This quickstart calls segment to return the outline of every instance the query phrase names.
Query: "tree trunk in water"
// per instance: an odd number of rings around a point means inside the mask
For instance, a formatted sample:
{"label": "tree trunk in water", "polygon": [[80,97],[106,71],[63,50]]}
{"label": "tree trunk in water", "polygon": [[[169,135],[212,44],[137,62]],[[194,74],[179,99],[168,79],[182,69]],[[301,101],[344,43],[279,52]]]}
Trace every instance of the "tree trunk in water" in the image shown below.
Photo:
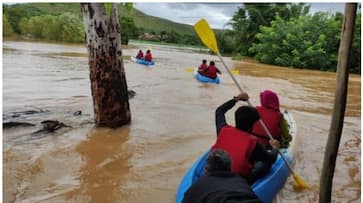
{"label": "tree trunk in water", "polygon": [[320,182],[320,186],[319,203],[327,203],[331,202],[331,198],[332,184],[335,168],[341,135],[343,127],[347,95],[348,78],[349,74],[348,70],[349,58],[351,50],[352,42],[354,31],[355,18],[356,14],[357,3],[345,3],[345,12],[341,37],[338,60],[337,69],[337,82],[335,95],[335,99],[332,118],[324,159]]}
{"label": "tree trunk in water", "polygon": [[131,119],[128,97],[128,90],[126,81],[123,61],[122,56],[120,26],[116,4],[113,4],[111,14],[107,15],[105,12],[105,8],[103,3],[81,3],[81,8],[83,15],[84,24],[86,35],[86,39],[89,61],[91,88],[93,99],[95,121],[97,126],[114,127],[118,127],[129,123]]}

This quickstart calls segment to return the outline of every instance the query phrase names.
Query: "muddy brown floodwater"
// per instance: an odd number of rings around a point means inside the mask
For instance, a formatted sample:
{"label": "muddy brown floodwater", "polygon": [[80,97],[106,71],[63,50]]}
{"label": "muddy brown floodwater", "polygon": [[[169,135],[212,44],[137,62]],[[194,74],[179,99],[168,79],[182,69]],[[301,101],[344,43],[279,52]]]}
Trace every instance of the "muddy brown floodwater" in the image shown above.
{"label": "muddy brown floodwater", "polygon": [[[216,107],[237,94],[238,90],[216,56],[188,49],[154,45],[136,44],[131,48],[123,50],[125,68],[128,87],[136,92],[136,96],[130,100],[132,119],[131,124],[117,129],[94,128],[92,100],[90,90],[88,62],[85,46],[74,45],[4,41],[3,46],[3,121],[20,121],[32,123],[37,126],[3,129],[3,202],[73,202],[102,203],[106,202],[131,203],[170,203],[175,202],[175,196],[179,182],[189,167],[215,141],[214,111]],[[280,202],[317,202],[319,193],[319,181],[326,143],[330,126],[336,81],[335,73],[293,69],[259,64],[249,59],[238,62],[226,57],[226,61],[229,66],[239,70],[237,79],[245,91],[249,93],[252,103],[257,105],[259,92],[265,89],[272,89],[279,94],[282,108],[290,111],[296,120],[298,131],[296,157],[293,168],[297,174],[303,178],[311,185],[310,189],[303,191],[294,191],[291,176],[275,201]],[[350,75],[349,82],[348,101],[333,184],[332,202],[360,202],[361,192],[361,79],[359,75]],[[203,58],[216,61],[216,65],[222,69],[221,85],[200,84],[187,69],[191,67],[197,67]],[[41,120],[55,119],[63,122],[73,128],[63,128],[54,133],[34,136],[30,134],[39,129]],[[150,47],[157,65],[150,68],[132,62],[128,59],[137,53],[139,48],[144,50]],[[16,112],[40,109],[44,111],[35,114],[12,116]],[[233,125],[233,115],[232,111],[227,114],[227,121]],[[82,111],[82,115],[72,115],[77,111]]]}

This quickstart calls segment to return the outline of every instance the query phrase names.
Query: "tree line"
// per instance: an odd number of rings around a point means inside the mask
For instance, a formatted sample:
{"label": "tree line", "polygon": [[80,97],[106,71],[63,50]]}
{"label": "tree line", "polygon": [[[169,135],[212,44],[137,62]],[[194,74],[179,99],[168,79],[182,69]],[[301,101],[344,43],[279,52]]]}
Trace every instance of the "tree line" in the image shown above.
{"label": "tree line", "polygon": [[[303,3],[244,3],[235,13],[229,23],[232,29],[216,30],[216,35],[221,53],[229,54],[238,58],[244,56],[252,57],[262,63],[298,68],[313,69],[327,71],[336,71],[338,53],[342,23],[344,17],[342,13],[329,14],[325,12],[309,13],[310,5]],[[72,12],[54,13],[45,13],[31,7],[27,9],[14,6],[5,6],[3,14],[3,31],[5,37],[20,35],[30,38],[80,43],[84,43],[84,32],[83,21],[80,13]],[[195,33],[181,34],[173,30],[169,31],[162,30],[160,31],[151,31],[150,34],[154,36],[148,40],[189,45],[202,45]],[[356,19],[355,32],[351,54],[350,72],[360,74],[361,60],[361,15],[360,8]],[[130,39],[136,39],[145,32],[145,28],[137,27],[131,15],[125,16],[120,15],[121,33],[122,44],[128,44]]]}
{"label": "tree line", "polygon": [[[84,43],[84,29],[82,17],[80,13],[72,12],[65,12],[61,13],[51,12],[45,12],[35,7],[37,6],[29,6],[27,7],[14,5],[14,6],[5,5],[3,15],[3,31],[4,37],[19,36],[25,37],[31,39],[38,39],[77,43]],[[186,34],[180,34],[174,30],[169,31],[163,30],[159,31],[147,30],[142,27],[137,27],[132,16],[130,15],[120,15],[119,19],[121,27],[122,44],[128,45],[130,39],[138,39],[138,37],[146,32],[150,32],[153,37],[147,40],[160,42],[184,44],[189,45],[201,45],[201,44],[198,38],[194,33]],[[130,12],[129,4],[119,4],[119,8],[121,8],[123,12]],[[72,5],[68,7],[76,7],[80,5]]]}
{"label": "tree line", "polygon": [[[258,61],[262,63],[298,68],[313,69],[327,71],[336,71],[339,46],[343,21],[344,17],[342,13],[330,14],[326,12],[317,12],[313,14],[309,13],[310,6],[304,3],[244,3],[244,5],[238,9],[230,22],[232,29],[218,34],[217,37],[222,51],[230,53],[235,56],[246,56],[253,57]],[[351,53],[350,72],[360,74],[361,64],[361,15],[360,8],[356,18],[355,30]]]}

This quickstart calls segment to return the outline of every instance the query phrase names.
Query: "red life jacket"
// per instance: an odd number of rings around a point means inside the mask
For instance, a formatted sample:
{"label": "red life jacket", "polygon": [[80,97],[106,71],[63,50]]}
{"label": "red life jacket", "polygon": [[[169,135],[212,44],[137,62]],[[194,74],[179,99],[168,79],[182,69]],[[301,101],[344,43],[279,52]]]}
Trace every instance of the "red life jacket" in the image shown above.
{"label": "red life jacket", "polygon": [[198,71],[204,72],[202,71],[204,71],[208,68],[207,64],[202,64],[198,67]]}
{"label": "red life jacket", "polygon": [[152,57],[151,53],[148,53],[146,54],[144,59],[147,61],[152,61]]}
{"label": "red life jacket", "polygon": [[136,57],[138,59],[144,58],[143,57],[143,52],[139,52]]}
{"label": "red life jacket", "polygon": [[210,65],[211,66],[208,66],[207,70],[205,72],[204,71],[202,75],[206,76],[207,77],[214,79],[217,78],[217,70],[216,66],[212,65]]}
{"label": "red life jacket", "polygon": [[[280,140],[281,134],[280,122],[282,117],[282,114],[278,111],[277,111],[260,106],[256,107],[256,108],[262,120],[268,129],[274,139]],[[258,140],[258,142],[262,144],[267,145],[269,144],[269,138],[267,134],[259,122],[255,122],[254,126],[253,127],[252,134],[257,136]]]}
{"label": "red life jacket", "polygon": [[250,176],[253,165],[250,161],[251,154],[255,147],[257,142],[257,138],[245,132],[231,126],[227,125],[222,128],[216,142],[212,147],[212,149],[222,149],[226,151],[230,156],[232,160],[232,164],[231,169],[232,172],[237,173],[245,177],[249,177]]}

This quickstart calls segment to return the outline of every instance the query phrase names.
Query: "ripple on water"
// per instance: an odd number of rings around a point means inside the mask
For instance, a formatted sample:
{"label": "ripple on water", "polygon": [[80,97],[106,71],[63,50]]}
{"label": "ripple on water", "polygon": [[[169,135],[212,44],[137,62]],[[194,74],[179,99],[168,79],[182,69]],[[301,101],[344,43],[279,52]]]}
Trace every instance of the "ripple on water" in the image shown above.
{"label": "ripple on water", "polygon": [[[29,117],[27,121],[37,123],[44,119],[56,119],[74,127],[67,130],[15,144],[13,138],[31,133],[33,129],[25,128],[3,130],[3,171],[4,183],[3,202],[135,202],[174,202],[176,192],[179,182],[188,168],[215,141],[214,108],[240,92],[223,68],[220,85],[206,85],[198,83],[191,74],[185,71],[185,67],[198,67],[202,59],[215,60],[217,67],[221,67],[221,63],[215,56],[199,52],[183,52],[176,49],[153,46],[153,53],[158,61],[153,69],[124,61],[127,83],[137,94],[130,102],[132,117],[131,124],[119,129],[93,129],[93,110],[87,57],[83,57],[87,52],[84,46],[73,46],[42,43],[14,42],[5,42],[3,56],[3,103],[4,113],[23,109],[27,104],[50,111],[46,116]],[[279,196],[279,202],[318,202],[319,183],[324,152],[330,126],[332,106],[335,87],[335,74],[331,73],[287,68],[259,64],[251,60],[239,62],[226,58],[226,64],[239,70],[239,75],[235,75],[237,80],[249,95],[253,104],[259,105],[258,93],[267,88],[276,91],[280,96],[280,104],[292,113],[297,123],[299,141],[295,148],[294,170],[312,186],[308,189],[297,193],[292,186],[293,178],[289,177]],[[333,202],[360,202],[360,142],[361,126],[360,111],[360,76],[350,74],[346,115],[334,179],[332,197]],[[143,49],[150,45],[138,45],[131,49],[123,50],[124,60],[136,54],[139,48]],[[233,113],[235,108],[226,114],[227,123],[234,124]],[[74,116],[73,112],[82,110],[82,116]],[[48,55],[58,56],[53,58]]]}

